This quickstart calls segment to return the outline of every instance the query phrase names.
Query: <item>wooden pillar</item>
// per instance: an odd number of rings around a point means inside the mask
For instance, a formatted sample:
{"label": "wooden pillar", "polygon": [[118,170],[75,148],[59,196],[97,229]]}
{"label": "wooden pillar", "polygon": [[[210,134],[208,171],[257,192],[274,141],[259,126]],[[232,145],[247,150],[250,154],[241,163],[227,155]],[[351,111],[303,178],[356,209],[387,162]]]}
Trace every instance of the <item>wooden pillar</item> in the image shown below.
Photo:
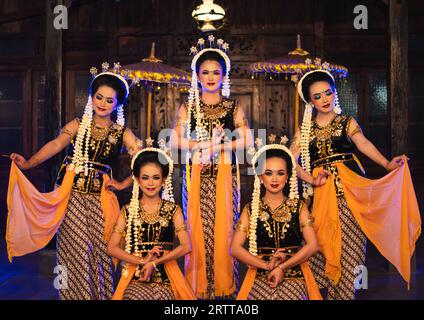
{"label": "wooden pillar", "polygon": [[[390,48],[390,74],[389,107],[390,121],[391,143],[391,155],[394,156],[408,152],[408,127],[409,123],[408,119],[409,103],[408,48],[408,0],[390,0],[389,4]],[[416,252],[411,259],[411,272],[416,271]],[[391,264],[389,270],[392,272],[397,272]]]}
{"label": "wooden pillar", "polygon": [[[56,5],[64,5],[65,0],[46,0],[46,23],[45,46],[46,83],[45,89],[46,117],[45,121],[46,141],[54,139],[57,135],[62,125],[62,110],[63,70],[63,30],[54,28],[54,21],[55,15],[53,11]],[[46,183],[47,188],[52,188],[56,177],[57,168],[60,162],[59,157],[54,157],[48,164],[49,172]]]}
{"label": "wooden pillar", "polygon": [[407,153],[408,139],[408,111],[409,107],[408,100],[408,91],[409,87],[408,78],[408,0],[390,0],[389,4],[390,38],[390,87],[389,106],[390,120],[391,142],[391,154],[395,156],[403,153]]}

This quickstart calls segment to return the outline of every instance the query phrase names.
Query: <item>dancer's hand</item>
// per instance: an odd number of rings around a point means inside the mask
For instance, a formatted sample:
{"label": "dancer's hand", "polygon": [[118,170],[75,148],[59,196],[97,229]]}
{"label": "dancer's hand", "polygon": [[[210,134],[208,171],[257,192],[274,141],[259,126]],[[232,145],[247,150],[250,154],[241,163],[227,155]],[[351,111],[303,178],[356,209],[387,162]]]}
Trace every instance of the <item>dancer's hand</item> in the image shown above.
{"label": "dancer's hand", "polygon": [[220,145],[222,140],[225,136],[225,132],[223,128],[224,124],[223,124],[219,126],[218,125],[213,129],[212,134],[212,140],[213,146]]}
{"label": "dancer's hand", "polygon": [[330,172],[326,171],[328,170],[324,170],[320,172],[319,172],[317,176],[313,178],[312,186],[317,187],[324,185],[326,183],[327,179],[330,175]]}
{"label": "dancer's hand", "polygon": [[211,141],[200,141],[202,142],[198,142],[193,149],[193,151],[198,152],[202,151],[202,152],[207,149],[211,149],[212,148],[212,144]]}
{"label": "dancer's hand", "polygon": [[272,270],[279,264],[285,261],[286,259],[286,254],[284,253],[284,249],[278,249],[274,254],[271,259],[269,263],[270,270]]}
{"label": "dancer's hand", "polygon": [[202,141],[197,144],[195,148],[195,154],[194,159],[197,159],[198,162],[205,166],[206,165],[210,165],[212,161],[213,153],[213,149],[214,147],[212,141]]}
{"label": "dancer's hand", "polygon": [[211,146],[207,147],[209,148],[202,149],[201,156],[201,162],[204,166],[209,165],[211,164],[213,155],[213,151]]}
{"label": "dancer's hand", "polygon": [[154,246],[148,253],[146,257],[146,263],[154,260],[160,257],[161,256],[162,248],[163,250],[162,246]]}
{"label": "dancer's hand", "polygon": [[149,282],[152,274],[155,269],[153,262],[149,262],[144,265],[141,271],[140,279],[138,280],[145,282]]}
{"label": "dancer's hand", "polygon": [[270,272],[267,278],[268,284],[269,284],[271,288],[276,288],[283,279],[284,275],[284,271],[281,268],[277,267]]}
{"label": "dancer's hand", "polygon": [[16,153],[12,153],[10,156],[10,159],[15,162],[16,165],[22,170],[27,170],[31,168],[29,161],[28,161],[21,155]]}
{"label": "dancer's hand", "polygon": [[395,157],[385,166],[386,170],[391,171],[396,169],[399,167],[400,167],[410,159],[405,155],[401,155]]}

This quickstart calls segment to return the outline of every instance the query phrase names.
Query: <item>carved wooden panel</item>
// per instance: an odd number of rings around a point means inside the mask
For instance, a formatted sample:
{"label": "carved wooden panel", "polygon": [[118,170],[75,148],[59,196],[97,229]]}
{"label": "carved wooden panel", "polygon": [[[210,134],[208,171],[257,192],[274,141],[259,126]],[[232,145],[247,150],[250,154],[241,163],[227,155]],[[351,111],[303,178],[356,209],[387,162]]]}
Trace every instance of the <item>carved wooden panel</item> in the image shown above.
{"label": "carved wooden panel", "polygon": [[267,135],[272,133],[278,136],[289,135],[289,111],[294,112],[294,107],[290,106],[289,87],[291,83],[287,83],[276,84],[271,83],[266,85],[266,99],[267,121],[266,125],[267,131]]}
{"label": "carved wooden panel", "polygon": [[166,128],[168,124],[166,114],[167,104],[166,89],[154,90],[153,101],[153,105],[152,109],[153,113],[152,118],[152,137],[156,137],[159,131]]}

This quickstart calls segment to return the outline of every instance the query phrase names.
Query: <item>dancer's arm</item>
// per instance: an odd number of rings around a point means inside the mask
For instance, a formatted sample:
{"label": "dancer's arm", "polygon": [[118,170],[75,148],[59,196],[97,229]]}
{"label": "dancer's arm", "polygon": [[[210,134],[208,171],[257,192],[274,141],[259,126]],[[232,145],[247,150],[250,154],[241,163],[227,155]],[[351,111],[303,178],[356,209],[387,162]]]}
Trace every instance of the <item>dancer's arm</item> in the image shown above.
{"label": "dancer's arm", "polygon": [[107,254],[122,261],[124,261],[132,264],[141,265],[150,260],[148,259],[143,259],[140,257],[131,254],[127,252],[121,248],[121,243],[126,241],[125,240],[126,221],[125,216],[124,209],[122,209],[114,228],[113,232],[108,243],[107,250]]}
{"label": "dancer's arm", "polygon": [[[128,128],[126,128],[124,134],[123,138],[123,142],[130,156],[134,156],[138,151],[142,149],[142,141],[136,137],[132,131]],[[106,184],[106,188],[110,190],[116,190],[120,191],[129,188],[133,183],[132,175],[131,174],[126,178],[120,182],[114,179],[110,179]]]}
{"label": "dancer's arm", "polygon": [[27,170],[35,167],[62,151],[71,141],[77,134],[79,126],[79,121],[75,119],[65,125],[61,132],[57,137],[46,144],[27,161],[22,155],[15,153],[10,154],[10,159],[15,162],[18,167],[23,170]]}
{"label": "dancer's arm", "polygon": [[[178,112],[174,125],[174,129],[171,135],[171,148],[178,149],[186,151],[190,151],[195,148],[200,144],[196,141],[189,140],[186,138],[187,136],[185,123],[187,122],[188,116],[187,110],[185,104],[182,104]],[[196,128],[191,128],[192,132]]]}
{"label": "dancer's arm", "polygon": [[385,158],[380,152],[374,145],[374,144],[365,137],[361,129],[355,119],[351,117],[348,127],[348,136],[358,149],[362,153],[376,163],[384,168],[388,171],[391,171],[403,165],[407,159],[405,155],[393,157],[391,161]]}

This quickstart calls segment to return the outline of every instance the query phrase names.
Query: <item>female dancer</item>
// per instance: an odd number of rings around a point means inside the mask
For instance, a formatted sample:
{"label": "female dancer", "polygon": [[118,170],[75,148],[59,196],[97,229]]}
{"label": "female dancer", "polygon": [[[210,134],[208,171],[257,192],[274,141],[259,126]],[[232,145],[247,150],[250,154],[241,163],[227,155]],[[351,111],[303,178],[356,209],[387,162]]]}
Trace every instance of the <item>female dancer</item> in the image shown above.
{"label": "female dancer", "polygon": [[[134,177],[133,196],[129,205],[124,206],[119,217],[108,245],[108,253],[112,256],[125,262],[120,282],[114,295],[114,299],[138,300],[157,300],[194,299],[194,295],[185,280],[177,264],[177,259],[186,255],[191,251],[190,241],[181,208],[173,202],[171,176],[172,178],[173,165],[172,161],[166,153],[160,149],[149,147],[135,154],[132,163],[132,168]],[[173,249],[174,234],[178,236],[179,246]],[[164,200],[159,196],[163,187]],[[139,201],[139,189],[143,194]],[[125,249],[121,248],[121,243]]]}
{"label": "female dancer", "polygon": [[[65,125],[58,137],[48,143],[28,160],[16,153],[11,155],[12,165],[9,188],[7,240],[10,260],[13,256],[19,256],[42,249],[51,239],[58,230],[57,245],[57,263],[62,276],[66,281],[60,287],[60,299],[110,299],[113,291],[113,270],[112,261],[106,252],[107,240],[119,213],[119,207],[116,197],[107,188],[120,190],[129,186],[132,182],[130,178],[120,183],[110,178],[112,164],[120,154],[123,144],[131,152],[139,147],[139,141],[130,130],[124,126],[124,118],[123,107],[127,100],[129,92],[127,81],[121,76],[112,72],[102,72],[96,76],[90,84],[88,101],[82,119],[76,119]],[[35,167],[63,150],[70,143],[72,147],[65,159],[57,182],[62,185],[51,193],[41,194],[31,185],[14,165],[24,170]],[[117,114],[115,123],[111,117]]]}
{"label": "female dancer", "polygon": [[[284,146],[280,144],[271,144],[260,148],[253,158],[252,164],[255,171],[255,185],[251,203],[246,205],[238,222],[232,244],[232,255],[242,262],[247,264],[250,268],[237,299],[262,300],[290,300],[321,299],[318,288],[307,261],[310,256],[318,252],[318,244],[313,227],[313,221],[306,206],[299,199],[297,189],[296,162],[290,151]],[[245,240],[249,238],[249,247],[247,251],[244,247]],[[261,199],[261,183],[265,190]]]}
{"label": "female dancer", "polygon": [[[229,75],[231,64],[227,53],[228,45],[221,39],[217,39],[217,48],[212,48],[216,40],[211,35],[208,39],[210,47],[205,49],[205,40],[199,39],[200,52],[193,46],[192,51],[195,55],[192,62],[192,81],[188,102],[181,106],[176,122],[173,140],[173,146],[188,153],[193,152],[192,161],[187,161],[184,175],[183,204],[185,208],[193,247],[192,253],[186,257],[186,277],[198,298],[209,299],[230,297],[236,291],[237,267],[229,253],[233,229],[233,224],[239,213],[239,197],[238,168],[235,150],[245,150],[251,143],[251,134],[242,109],[235,100],[229,99],[230,92]],[[201,86],[201,96],[198,90],[198,80]]]}
{"label": "female dancer", "polygon": [[[409,284],[410,272],[410,258],[413,253],[416,240],[420,233],[420,219],[417,202],[408,169],[406,155],[394,157],[391,161],[387,160],[365,136],[353,117],[342,115],[338,102],[334,79],[327,70],[321,69],[307,72],[299,82],[298,92],[306,104],[305,112],[301,130],[297,132],[292,147],[293,152],[297,157],[300,153],[302,167],[298,166],[299,177],[306,182],[304,186],[304,198],[314,194],[312,215],[315,219],[317,237],[322,252],[311,258],[311,266],[320,285],[329,289],[327,299],[355,299],[355,282],[360,283],[360,276],[364,267],[365,257],[366,238],[370,239],[383,255],[394,265]],[[375,162],[392,172],[379,180],[366,180],[362,167],[354,153],[355,147]],[[315,185],[313,178],[320,174],[327,175],[327,182],[322,186],[312,188],[311,184]]]}

